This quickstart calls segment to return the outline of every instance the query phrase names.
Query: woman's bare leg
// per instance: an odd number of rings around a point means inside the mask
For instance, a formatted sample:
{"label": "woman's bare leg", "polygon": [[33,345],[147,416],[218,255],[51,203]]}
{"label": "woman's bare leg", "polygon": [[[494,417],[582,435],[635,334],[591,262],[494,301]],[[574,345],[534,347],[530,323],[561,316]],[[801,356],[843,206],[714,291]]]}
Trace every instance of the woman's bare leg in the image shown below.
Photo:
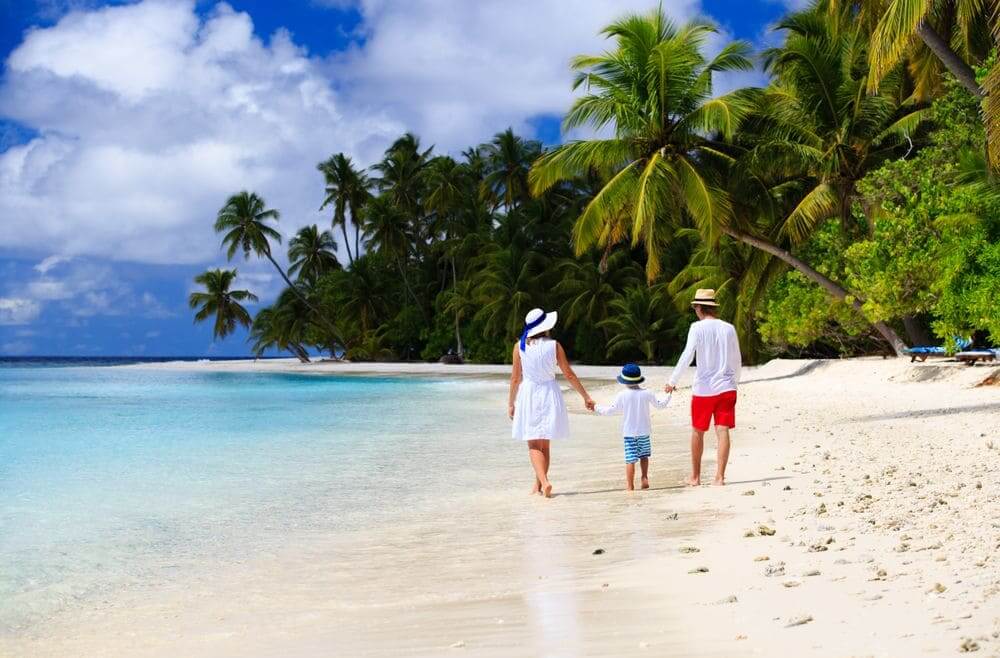
{"label": "woman's bare leg", "polygon": [[548,451],[549,441],[544,439],[528,440],[529,457],[542,493],[547,497],[551,496],[552,486],[547,477],[547,461],[544,454]]}

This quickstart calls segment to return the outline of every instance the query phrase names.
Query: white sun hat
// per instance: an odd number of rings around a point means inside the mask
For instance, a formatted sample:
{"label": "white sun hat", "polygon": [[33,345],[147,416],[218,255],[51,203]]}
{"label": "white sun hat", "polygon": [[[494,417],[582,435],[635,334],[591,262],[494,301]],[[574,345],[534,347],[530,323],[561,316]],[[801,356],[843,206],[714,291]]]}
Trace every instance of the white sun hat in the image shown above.
{"label": "white sun hat", "polygon": [[558,314],[556,311],[546,312],[539,308],[534,308],[527,313],[525,317],[525,326],[520,339],[520,346],[521,350],[525,349],[526,339],[550,330],[557,324]]}

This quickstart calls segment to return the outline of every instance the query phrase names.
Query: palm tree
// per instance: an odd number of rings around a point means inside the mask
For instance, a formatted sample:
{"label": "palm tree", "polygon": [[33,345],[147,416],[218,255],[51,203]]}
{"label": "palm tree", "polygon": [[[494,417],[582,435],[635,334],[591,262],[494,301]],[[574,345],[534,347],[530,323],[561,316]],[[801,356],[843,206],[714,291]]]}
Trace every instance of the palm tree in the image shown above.
{"label": "palm tree", "polygon": [[611,336],[607,349],[609,358],[623,353],[628,354],[640,353],[648,364],[656,360],[657,346],[665,341],[665,321],[660,296],[644,285],[637,285],[630,288],[611,302],[612,314],[599,325],[611,331]]}
{"label": "palm tree", "polygon": [[[762,93],[753,113],[745,120],[740,140],[746,149],[735,162],[734,180],[744,185],[731,195],[745,205],[754,196],[767,219],[762,232],[761,217],[737,211],[719,229],[725,234],[780,259],[860,313],[865,301],[799,258],[790,249],[807,241],[822,222],[837,216],[847,230],[852,206],[857,197],[856,184],[869,172],[912,147],[910,139],[929,111],[904,102],[902,74],[897,70],[885,78],[878,94],[867,94],[867,40],[849,11],[834,19],[817,8],[786,17],[777,26],[787,34],[782,46],[764,52],[765,64],[774,77],[771,85]],[[893,329],[881,321],[872,325],[899,354],[906,346]]]}
{"label": "palm tree", "polygon": [[302,228],[290,242],[288,252],[290,263],[288,273],[302,281],[314,283],[326,272],[341,267],[334,253],[338,247],[329,231],[320,232],[316,224]]}
{"label": "palm tree", "polygon": [[230,261],[238,251],[242,251],[245,259],[249,258],[252,253],[266,258],[277,271],[288,287],[326,328],[330,331],[332,336],[337,337],[339,333],[330,321],[313,306],[273,257],[270,241],[274,240],[280,244],[282,235],[268,223],[279,219],[280,213],[275,209],[268,209],[262,196],[246,191],[242,191],[230,197],[218,213],[214,228],[217,233],[223,233],[222,246],[227,248],[227,257]]}
{"label": "palm tree", "polygon": [[476,299],[482,305],[475,317],[485,322],[486,331],[499,338],[511,339],[519,333],[525,314],[541,300],[541,289],[542,258],[536,253],[514,245],[504,248],[495,247],[493,251],[482,256],[482,267],[477,276]]}
{"label": "palm tree", "polygon": [[197,323],[204,321],[214,314],[215,318],[213,333],[214,338],[223,338],[234,332],[238,325],[249,328],[252,318],[240,302],[256,302],[258,298],[247,290],[231,290],[230,288],[237,275],[236,269],[227,270],[216,269],[207,271],[195,277],[194,281],[205,288],[205,292],[192,292],[189,297],[189,307],[197,310],[193,320]]}
{"label": "palm tree", "polygon": [[486,159],[488,172],[483,180],[482,189],[485,197],[503,204],[505,211],[509,211],[530,197],[528,174],[532,163],[541,153],[542,149],[540,141],[526,140],[514,134],[513,129],[509,129],[496,135],[491,142],[482,147],[482,154]]}
{"label": "palm tree", "polygon": [[[258,359],[268,349],[274,348],[291,352],[303,363],[310,361],[307,351],[303,344],[304,327],[301,318],[289,304],[284,304],[279,300],[273,307],[261,309],[254,318],[248,340],[253,342],[252,350]],[[297,297],[292,299],[297,302]]]}
{"label": "palm tree", "polygon": [[[589,326],[598,326],[608,317],[612,302],[619,296],[619,291],[640,284],[643,272],[634,264],[627,251],[617,250],[605,259],[600,252],[591,252],[591,258],[582,260],[564,259],[560,267],[563,277],[553,291],[566,299],[559,311],[567,327],[582,322]],[[606,326],[601,327],[605,340],[609,339]]]}
{"label": "palm tree", "polygon": [[630,15],[608,26],[602,33],[616,42],[613,50],[601,55],[576,57],[571,65],[578,73],[573,87],[589,92],[576,100],[564,121],[564,130],[587,126],[598,132],[610,128],[614,134],[611,138],[573,141],[550,151],[537,160],[529,176],[533,192],[538,195],[560,181],[582,177],[595,170],[607,180],[580,215],[572,232],[578,255],[590,248],[617,243],[631,235],[632,244],[646,247],[648,280],[652,280],[660,273],[660,247],[683,221],[684,212],[709,233],[728,216],[729,201],[716,182],[705,176],[704,162],[725,157],[715,136],[727,139],[734,134],[749,105],[746,92],[736,92],[713,98],[712,77],[714,73],[752,69],[749,43],[738,41],[729,43],[710,61],[702,53],[707,37],[718,30],[708,24],[696,21],[679,28],[659,8],[645,15]]}
{"label": "palm tree", "polygon": [[913,60],[920,59],[920,53],[914,53],[915,36],[941,62],[970,93],[982,98],[986,95],[976,82],[976,77],[970,63],[981,63],[988,55],[993,46],[989,27],[1000,18],[1000,6],[994,0],[824,0],[829,12],[836,16],[849,9],[871,35],[871,45],[869,91],[877,90],[885,76],[907,57]]}
{"label": "palm tree", "polygon": [[754,116],[760,125],[748,162],[757,169],[780,169],[807,173],[809,187],[785,221],[784,231],[797,243],[807,238],[817,223],[835,215],[847,222],[859,180],[893,156],[903,155],[910,147],[906,141],[929,115],[930,110],[905,102],[904,80],[898,69],[884,79],[879,94],[867,94],[867,38],[853,23],[853,17],[846,12],[836,20],[816,10],[793,14],[780,21],[776,28],[787,33],[783,45],[764,51],[764,64],[773,77],[773,84],[765,90]]}
{"label": "palm tree", "polygon": [[407,225],[407,218],[403,211],[386,194],[373,199],[366,207],[364,215],[364,236],[366,241],[383,256],[396,264],[406,291],[423,313],[423,306],[411,286],[407,273],[407,266],[411,245],[411,240]]}
{"label": "palm tree", "polygon": [[[332,204],[334,208],[332,223],[333,227],[340,226],[350,262],[354,262],[355,258],[360,255],[360,241],[361,229],[359,220],[361,209],[370,197],[370,190],[372,183],[362,170],[356,169],[350,157],[342,153],[338,153],[316,166],[325,178],[325,197],[320,211]],[[355,249],[352,253],[346,229],[348,213],[355,228]]]}
{"label": "palm tree", "polygon": [[[937,87],[938,67],[928,65],[928,54],[937,59],[967,91],[983,101],[984,122],[987,128],[988,146],[993,167],[1000,167],[1000,65],[995,65],[980,86],[972,65],[982,64],[991,52],[1000,47],[1000,3],[995,0],[826,0],[831,11],[837,12],[845,6],[855,9],[860,20],[871,27],[871,74],[868,82],[870,91],[877,90],[888,73],[907,56],[910,60],[910,67],[917,75],[918,81],[931,79],[917,88]],[[923,52],[915,52],[915,37],[926,47]]]}

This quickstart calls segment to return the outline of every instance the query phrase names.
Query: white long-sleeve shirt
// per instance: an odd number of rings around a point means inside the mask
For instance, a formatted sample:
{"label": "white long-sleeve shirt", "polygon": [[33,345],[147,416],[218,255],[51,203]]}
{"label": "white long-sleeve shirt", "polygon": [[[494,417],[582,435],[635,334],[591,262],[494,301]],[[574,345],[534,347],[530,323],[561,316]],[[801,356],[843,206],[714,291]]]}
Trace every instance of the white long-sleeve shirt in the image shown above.
{"label": "white long-sleeve shirt", "polygon": [[622,435],[626,437],[642,437],[651,435],[650,406],[660,410],[668,405],[671,395],[660,396],[647,389],[626,387],[620,391],[609,405],[597,405],[595,409],[599,415],[607,416],[621,413],[623,417],[622,428]]}
{"label": "white long-sleeve shirt", "polygon": [[670,385],[675,386],[686,369],[697,355],[697,366],[692,391],[695,396],[713,396],[724,392],[736,390],[740,379],[741,369],[741,353],[735,328],[730,323],[714,318],[707,318],[691,324],[685,348],[669,379]]}

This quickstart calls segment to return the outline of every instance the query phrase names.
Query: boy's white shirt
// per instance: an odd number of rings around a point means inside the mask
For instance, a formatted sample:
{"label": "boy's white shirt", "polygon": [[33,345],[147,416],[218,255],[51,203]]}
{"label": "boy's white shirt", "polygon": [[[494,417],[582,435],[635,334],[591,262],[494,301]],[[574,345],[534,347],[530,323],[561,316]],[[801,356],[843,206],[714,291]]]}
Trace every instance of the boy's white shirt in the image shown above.
{"label": "boy's white shirt", "polygon": [[619,414],[623,414],[622,435],[628,437],[650,436],[651,432],[650,408],[663,409],[670,403],[671,395],[658,395],[647,389],[626,387],[618,393],[611,403],[607,405],[597,405],[595,409],[598,414],[604,416]]}

